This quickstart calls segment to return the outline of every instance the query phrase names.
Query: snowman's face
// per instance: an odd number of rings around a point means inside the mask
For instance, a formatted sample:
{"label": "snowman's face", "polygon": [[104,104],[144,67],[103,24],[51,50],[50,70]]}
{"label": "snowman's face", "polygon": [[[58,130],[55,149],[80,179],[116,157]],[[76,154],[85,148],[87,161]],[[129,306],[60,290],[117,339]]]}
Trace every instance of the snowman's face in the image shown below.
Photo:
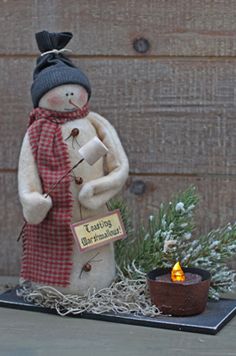
{"label": "snowman's face", "polygon": [[49,91],[40,99],[39,103],[39,107],[55,111],[66,112],[70,112],[76,110],[78,107],[81,108],[87,103],[88,99],[88,94],[86,90],[82,86],[75,84],[67,84],[56,87]]}

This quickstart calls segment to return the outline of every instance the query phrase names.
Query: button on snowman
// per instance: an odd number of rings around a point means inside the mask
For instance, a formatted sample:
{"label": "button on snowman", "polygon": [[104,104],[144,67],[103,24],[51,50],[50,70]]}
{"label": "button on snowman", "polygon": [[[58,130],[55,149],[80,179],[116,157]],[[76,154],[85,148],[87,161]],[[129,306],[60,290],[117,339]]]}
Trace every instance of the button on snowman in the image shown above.
{"label": "button on snowman", "polygon": [[[69,225],[87,218],[99,216],[107,212],[106,203],[116,194],[120,191],[128,176],[129,165],[127,157],[115,130],[106,119],[94,112],[89,112],[88,103],[91,93],[91,88],[88,79],[82,71],[74,65],[64,53],[66,44],[71,40],[72,34],[68,32],[54,33],[43,31],[36,34],[36,39],[41,55],[37,60],[31,92],[34,109],[31,113],[28,128],[22,146],[19,161],[18,179],[19,195],[23,210],[23,214],[26,222],[23,237],[23,251],[20,283],[29,282],[34,286],[43,285],[50,285],[65,293],[85,294],[89,289],[99,289],[109,286],[115,276],[114,248],[112,242],[106,245],[87,252],[80,253],[75,242]],[[89,141],[92,142],[92,151],[86,150]]]}

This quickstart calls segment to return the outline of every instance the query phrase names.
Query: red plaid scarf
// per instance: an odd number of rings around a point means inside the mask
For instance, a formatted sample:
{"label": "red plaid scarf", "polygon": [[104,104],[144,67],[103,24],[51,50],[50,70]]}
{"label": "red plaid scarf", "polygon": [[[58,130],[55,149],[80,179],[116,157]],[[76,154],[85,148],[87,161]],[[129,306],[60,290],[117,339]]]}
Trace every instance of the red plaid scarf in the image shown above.
{"label": "red plaid scarf", "polygon": [[[34,225],[26,224],[23,236],[23,255],[21,273],[21,277],[27,280],[40,283],[60,286],[64,287],[68,286],[72,265],[73,237],[70,228],[73,201],[70,189],[71,178],[68,174],[56,187],[50,194],[53,202],[53,206],[44,220],[39,225]],[[39,108],[34,109],[31,113],[29,122],[28,131],[30,143],[33,155],[36,162],[43,192],[47,193],[52,187],[71,167],[67,146],[63,139],[60,124],[73,120],[87,116],[88,112],[88,106],[86,105],[81,109],[71,112],[56,112]]]}

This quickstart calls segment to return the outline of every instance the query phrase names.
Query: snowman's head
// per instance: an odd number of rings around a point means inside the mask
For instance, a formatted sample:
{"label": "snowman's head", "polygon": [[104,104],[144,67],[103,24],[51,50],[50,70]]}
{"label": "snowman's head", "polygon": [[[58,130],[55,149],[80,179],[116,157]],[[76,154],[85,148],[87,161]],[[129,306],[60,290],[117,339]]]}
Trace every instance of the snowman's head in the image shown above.
{"label": "snowman's head", "polygon": [[77,84],[65,84],[56,87],[50,90],[42,96],[39,102],[39,107],[55,111],[64,112],[70,112],[83,107],[87,103],[88,99],[88,93],[84,87]]}
{"label": "snowman's head", "polygon": [[68,57],[63,53],[67,50],[65,47],[72,37],[72,33],[68,32],[54,33],[50,33],[47,31],[42,31],[37,33],[36,34],[36,40],[41,54],[37,59],[36,66],[33,75],[33,82],[31,88],[31,94],[34,108],[40,107],[58,111],[68,111],[76,108],[68,101],[70,99],[81,108],[89,99],[91,95],[91,86],[87,77],[80,68],[76,67]]}

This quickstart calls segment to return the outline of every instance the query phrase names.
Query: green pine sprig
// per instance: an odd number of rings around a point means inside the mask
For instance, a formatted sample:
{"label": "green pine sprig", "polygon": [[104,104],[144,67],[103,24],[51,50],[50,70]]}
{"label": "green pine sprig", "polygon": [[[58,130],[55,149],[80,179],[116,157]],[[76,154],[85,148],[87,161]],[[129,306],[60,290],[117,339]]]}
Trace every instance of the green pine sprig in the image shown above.
{"label": "green pine sprig", "polygon": [[228,224],[224,227],[210,232],[206,235],[201,236],[197,239],[193,239],[192,236],[196,226],[193,218],[194,212],[199,202],[199,198],[195,188],[192,186],[185,191],[177,195],[172,201],[167,204],[161,204],[159,211],[148,218],[147,226],[140,227],[136,235],[132,223],[131,215],[126,203],[120,199],[114,199],[109,204],[109,210],[120,209],[127,234],[127,239],[116,242],[115,249],[116,261],[118,266],[124,274],[131,278],[143,277],[143,274],[157,267],[171,267],[175,262],[179,261],[183,267],[197,267],[205,269],[211,273],[212,277],[209,297],[216,299],[220,299],[220,294],[230,291],[234,286],[236,273],[227,266],[227,262],[232,256],[236,254],[236,223],[232,225]]}

